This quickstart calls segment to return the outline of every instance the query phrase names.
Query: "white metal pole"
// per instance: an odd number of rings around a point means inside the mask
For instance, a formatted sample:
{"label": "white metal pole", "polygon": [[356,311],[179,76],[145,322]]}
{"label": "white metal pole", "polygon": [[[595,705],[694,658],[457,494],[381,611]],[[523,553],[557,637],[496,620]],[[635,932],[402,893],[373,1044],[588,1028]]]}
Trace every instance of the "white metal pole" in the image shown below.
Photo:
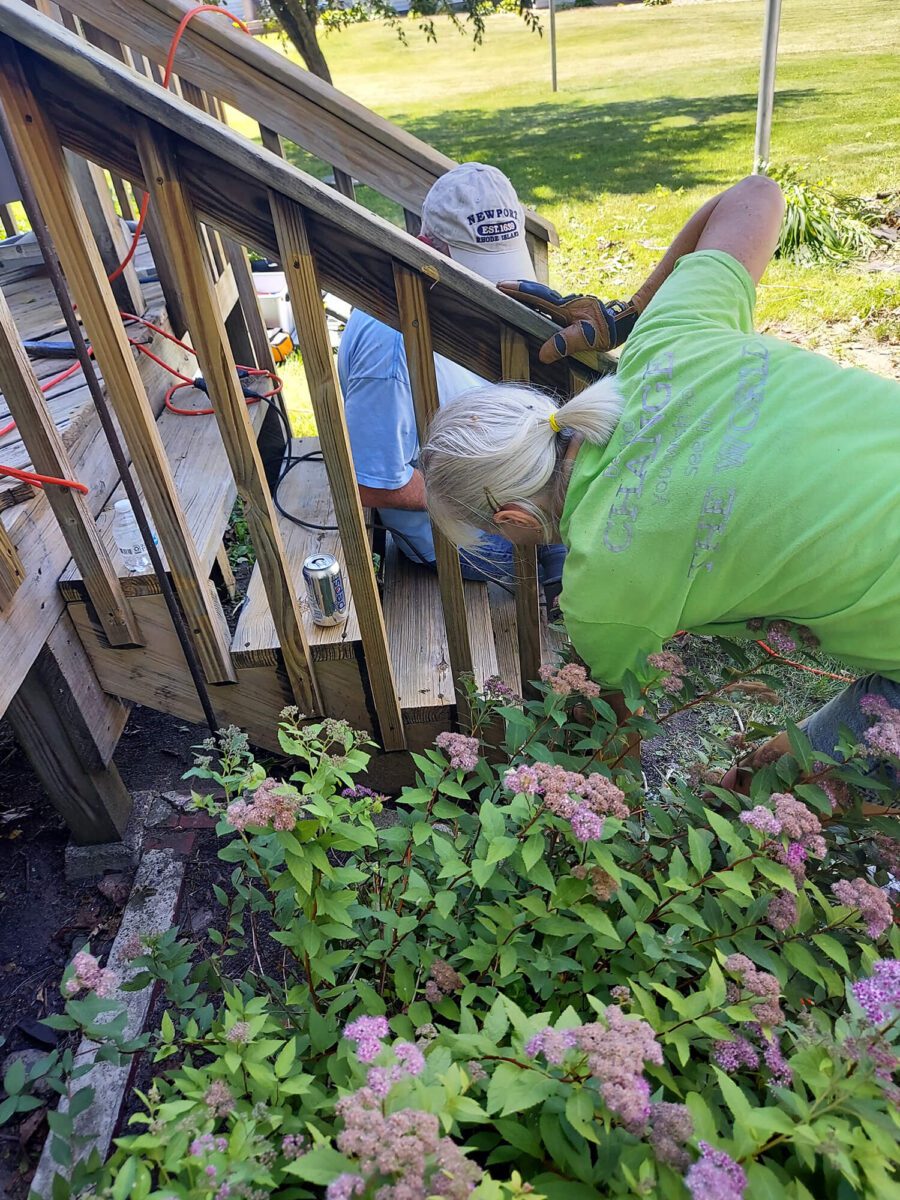
{"label": "white metal pole", "polygon": [[552,90],[554,93],[558,91],[557,78],[557,55],[556,32],[556,9],[555,0],[549,0],[550,43],[551,57],[551,72]]}
{"label": "white metal pole", "polygon": [[767,0],[764,26],[762,56],[761,60],[754,155],[753,173],[757,174],[768,164],[775,92],[775,75],[782,0]]}

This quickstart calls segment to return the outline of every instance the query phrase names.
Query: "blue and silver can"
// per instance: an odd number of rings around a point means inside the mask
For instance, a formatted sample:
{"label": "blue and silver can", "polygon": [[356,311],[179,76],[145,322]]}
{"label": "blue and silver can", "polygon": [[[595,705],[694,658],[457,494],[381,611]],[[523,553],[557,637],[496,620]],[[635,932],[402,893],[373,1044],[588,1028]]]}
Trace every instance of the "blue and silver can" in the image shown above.
{"label": "blue and silver can", "polygon": [[302,571],[306,586],[308,599],[314,623],[321,626],[333,626],[343,623],[347,618],[349,612],[340,565],[333,556],[326,554],[318,554],[308,557],[304,562]]}

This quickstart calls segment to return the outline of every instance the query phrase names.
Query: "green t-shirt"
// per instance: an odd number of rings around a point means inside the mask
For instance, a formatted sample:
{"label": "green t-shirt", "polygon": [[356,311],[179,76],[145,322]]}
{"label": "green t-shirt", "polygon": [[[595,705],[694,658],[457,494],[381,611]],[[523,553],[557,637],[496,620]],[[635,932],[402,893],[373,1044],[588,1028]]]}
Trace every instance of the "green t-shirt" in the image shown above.
{"label": "green t-shirt", "polygon": [[900,679],[900,385],[753,331],[754,286],[744,267],[723,251],[704,251],[684,256],[637,323],[622,354],[617,378],[624,401],[623,417],[606,448],[586,444],[577,452],[560,528],[569,551],[564,571],[562,605],[571,641],[597,678],[614,687],[643,654],[652,653],[679,629],[731,637],[753,637],[746,622],[759,618],[787,620],[811,628],[824,650],[861,670]]}

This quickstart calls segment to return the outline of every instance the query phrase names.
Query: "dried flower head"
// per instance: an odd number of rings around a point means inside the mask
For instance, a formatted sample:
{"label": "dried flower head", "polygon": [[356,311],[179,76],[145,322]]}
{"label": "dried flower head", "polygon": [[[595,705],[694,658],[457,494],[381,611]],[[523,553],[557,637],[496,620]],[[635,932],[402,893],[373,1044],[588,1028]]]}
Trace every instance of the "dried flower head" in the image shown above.
{"label": "dried flower head", "polygon": [[832,890],[837,899],[843,904],[858,909],[862,918],[866,923],[868,935],[875,940],[893,924],[893,913],[889,899],[883,890],[864,879],[858,878],[854,880],[841,880],[834,884]]}
{"label": "dried flower head", "polygon": [[575,662],[571,662],[557,668],[545,664],[540,671],[540,678],[547,683],[553,692],[564,697],[568,697],[577,694],[589,699],[599,697],[600,689],[589,677],[585,667]]}

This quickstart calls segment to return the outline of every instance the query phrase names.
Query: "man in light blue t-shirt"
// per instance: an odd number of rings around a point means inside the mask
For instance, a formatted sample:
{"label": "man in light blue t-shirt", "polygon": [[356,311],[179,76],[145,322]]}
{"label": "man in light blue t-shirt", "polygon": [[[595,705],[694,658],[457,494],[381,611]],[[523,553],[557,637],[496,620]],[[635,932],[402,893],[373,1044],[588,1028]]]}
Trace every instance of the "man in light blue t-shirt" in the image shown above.
{"label": "man in light blue t-shirt", "polygon": [[[433,566],[436,557],[426,508],[424,482],[417,465],[419,449],[411,389],[402,334],[356,309],[349,319],[339,348],[338,367],[357,479],[363,505],[377,510],[382,523],[392,532],[401,551],[412,560]],[[449,171],[432,186],[422,208],[422,240],[495,284],[506,279],[535,279],[525,240],[525,212],[509,180],[494,167],[468,162]],[[511,544],[501,537],[486,537],[478,549],[460,553],[464,578],[512,582],[514,574]],[[439,355],[434,356],[440,404],[485,382],[481,377]],[[554,610],[560,592],[564,547],[540,547],[541,576],[549,609]]]}

